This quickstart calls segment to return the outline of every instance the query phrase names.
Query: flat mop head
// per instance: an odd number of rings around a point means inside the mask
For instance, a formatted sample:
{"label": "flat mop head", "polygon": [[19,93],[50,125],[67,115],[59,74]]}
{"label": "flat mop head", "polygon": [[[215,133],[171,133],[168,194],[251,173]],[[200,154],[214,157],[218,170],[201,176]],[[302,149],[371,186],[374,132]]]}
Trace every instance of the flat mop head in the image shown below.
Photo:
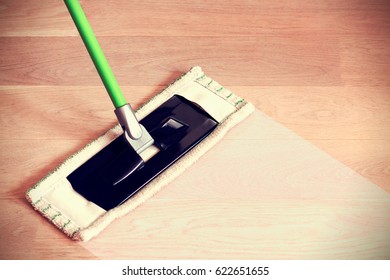
{"label": "flat mop head", "polygon": [[188,168],[222,138],[228,130],[247,117],[254,109],[251,104],[238,97],[204,74],[200,67],[194,67],[156,96],[151,99],[136,112],[136,116],[153,137],[155,144],[139,155],[128,143],[120,125],[114,127],[73,155],[28,191],[26,196],[35,209],[47,218],[72,239],[85,241],[97,235],[115,219],[126,215],[160,190]]}

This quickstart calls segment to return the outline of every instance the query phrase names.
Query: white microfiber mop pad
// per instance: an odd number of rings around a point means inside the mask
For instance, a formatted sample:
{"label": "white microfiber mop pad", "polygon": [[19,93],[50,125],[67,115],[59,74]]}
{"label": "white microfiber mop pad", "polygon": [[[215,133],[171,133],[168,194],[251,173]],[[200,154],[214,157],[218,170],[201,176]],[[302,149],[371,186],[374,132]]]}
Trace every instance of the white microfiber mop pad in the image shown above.
{"label": "white microfiber mop pad", "polygon": [[63,163],[34,186],[27,191],[26,196],[31,205],[72,239],[86,241],[96,236],[114,220],[127,214],[155,194],[182,173],[218,142],[222,139],[229,130],[248,116],[254,111],[253,105],[235,95],[213,80],[205,75],[200,67],[194,67],[137,110],[136,114],[138,119],[143,118],[175,94],[180,95],[200,106],[219,122],[217,128],[205,139],[131,198],[121,205],[107,211],[81,196],[74,190],[66,177],[86,161],[123,133],[122,128],[118,125],[108,131],[103,135],[70,157]]}

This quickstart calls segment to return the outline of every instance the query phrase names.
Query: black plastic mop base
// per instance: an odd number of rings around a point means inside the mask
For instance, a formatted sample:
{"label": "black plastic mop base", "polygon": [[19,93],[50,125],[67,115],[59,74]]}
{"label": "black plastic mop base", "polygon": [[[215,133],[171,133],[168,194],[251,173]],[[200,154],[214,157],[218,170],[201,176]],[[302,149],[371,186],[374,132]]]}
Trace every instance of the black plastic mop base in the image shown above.
{"label": "black plastic mop base", "polygon": [[70,174],[67,178],[76,191],[88,200],[93,202],[105,210],[109,210],[121,204],[130,198],[137,192],[189,151],[212,132],[218,124],[209,114],[183,97],[175,95],[161,105],[142,120],[140,122],[150,133],[160,151],[145,163],[130,145],[123,134]]}

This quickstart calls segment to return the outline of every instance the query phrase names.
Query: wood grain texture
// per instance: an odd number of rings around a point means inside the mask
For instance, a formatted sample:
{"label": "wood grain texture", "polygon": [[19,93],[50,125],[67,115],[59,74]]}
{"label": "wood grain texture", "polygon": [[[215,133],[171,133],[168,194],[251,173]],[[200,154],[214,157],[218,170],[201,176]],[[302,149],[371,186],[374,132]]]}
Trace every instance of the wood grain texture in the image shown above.
{"label": "wood grain texture", "polygon": [[[272,36],[265,41],[257,37],[178,37],[174,36],[154,37],[137,37],[133,36],[113,37],[100,37],[100,42],[115,73],[120,84],[124,86],[143,85],[166,85],[191,65],[202,65],[205,70],[213,69],[225,78],[220,82],[229,85],[236,83],[240,85],[256,85],[260,83],[266,85],[284,85],[288,84],[303,85],[309,81],[314,85],[340,84],[339,57],[335,55],[337,42],[331,37],[324,39],[314,33],[298,37]],[[76,81],[80,85],[90,86],[102,84],[80,39],[76,37],[24,38],[25,42],[29,47],[20,44],[19,38],[7,37],[0,39],[0,51],[5,54],[0,69],[2,73],[0,85],[40,85],[44,84],[55,85],[73,85]],[[237,49],[244,49],[252,54],[250,61],[245,53],[237,52]],[[9,52],[18,52],[18,57],[12,56]]]}
{"label": "wood grain texture", "polygon": [[[24,198],[25,191],[72,154],[115,124],[112,107],[63,2],[58,0],[38,1],[28,0],[22,1],[0,0],[0,146],[0,201],[2,210],[0,214],[0,259],[181,258],[246,258],[305,259],[354,258],[389,259],[388,199],[364,199],[370,192],[343,191],[343,200],[271,197],[250,199],[250,190],[241,190],[242,201],[233,198],[217,199],[221,191],[205,190],[206,197],[195,191],[185,194],[179,186],[188,186],[190,182],[182,181],[134,212],[131,219],[117,222],[99,238],[88,244],[71,242],[49,223],[32,210]],[[208,75],[252,103],[265,114],[390,193],[390,35],[390,5],[387,0],[265,1],[154,1],[80,1],[129,102],[137,107],[194,65],[200,65]],[[131,236],[121,229],[125,224],[131,231]],[[246,139],[232,138],[230,143]],[[231,184],[227,189],[232,190],[238,184]],[[122,240],[127,242],[124,250]]]}
{"label": "wood grain texture", "polygon": [[[341,2],[336,0],[304,2],[300,0],[290,1],[286,0],[270,2],[266,1],[199,1],[195,3],[189,0],[177,1],[145,1],[137,2],[122,0],[109,1],[95,0],[93,5],[88,1],[80,1],[95,31],[98,36],[231,36],[243,36],[265,34],[276,34],[294,35],[307,32],[316,32],[342,35],[351,34],[386,34],[389,28],[388,17],[388,4],[386,0],[377,1],[351,0]],[[7,36],[78,36],[77,32],[73,25],[66,11],[57,0],[49,0],[39,4],[32,0],[26,0],[22,6],[18,1],[2,0],[0,13],[1,17],[0,32]]]}

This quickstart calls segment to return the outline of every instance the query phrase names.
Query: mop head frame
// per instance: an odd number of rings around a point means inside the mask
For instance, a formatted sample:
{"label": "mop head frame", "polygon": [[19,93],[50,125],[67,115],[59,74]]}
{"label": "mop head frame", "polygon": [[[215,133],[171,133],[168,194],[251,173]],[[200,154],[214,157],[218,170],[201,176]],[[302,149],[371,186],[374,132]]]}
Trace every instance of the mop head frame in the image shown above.
{"label": "mop head frame", "polygon": [[129,213],[150,198],[180,175],[223,138],[229,130],[249,116],[254,110],[253,105],[233,93],[209,77],[198,66],[191,69],[143,105],[136,111],[136,115],[141,121],[162,104],[174,96],[181,96],[199,106],[219,123],[210,134],[141,189],[125,201],[112,209],[106,210],[79,194],[72,186],[67,177],[95,155],[123,134],[123,130],[119,124],[102,135],[71,156],[26,192],[26,197],[33,207],[37,211],[73,240],[87,241],[96,236],[113,221]]}

